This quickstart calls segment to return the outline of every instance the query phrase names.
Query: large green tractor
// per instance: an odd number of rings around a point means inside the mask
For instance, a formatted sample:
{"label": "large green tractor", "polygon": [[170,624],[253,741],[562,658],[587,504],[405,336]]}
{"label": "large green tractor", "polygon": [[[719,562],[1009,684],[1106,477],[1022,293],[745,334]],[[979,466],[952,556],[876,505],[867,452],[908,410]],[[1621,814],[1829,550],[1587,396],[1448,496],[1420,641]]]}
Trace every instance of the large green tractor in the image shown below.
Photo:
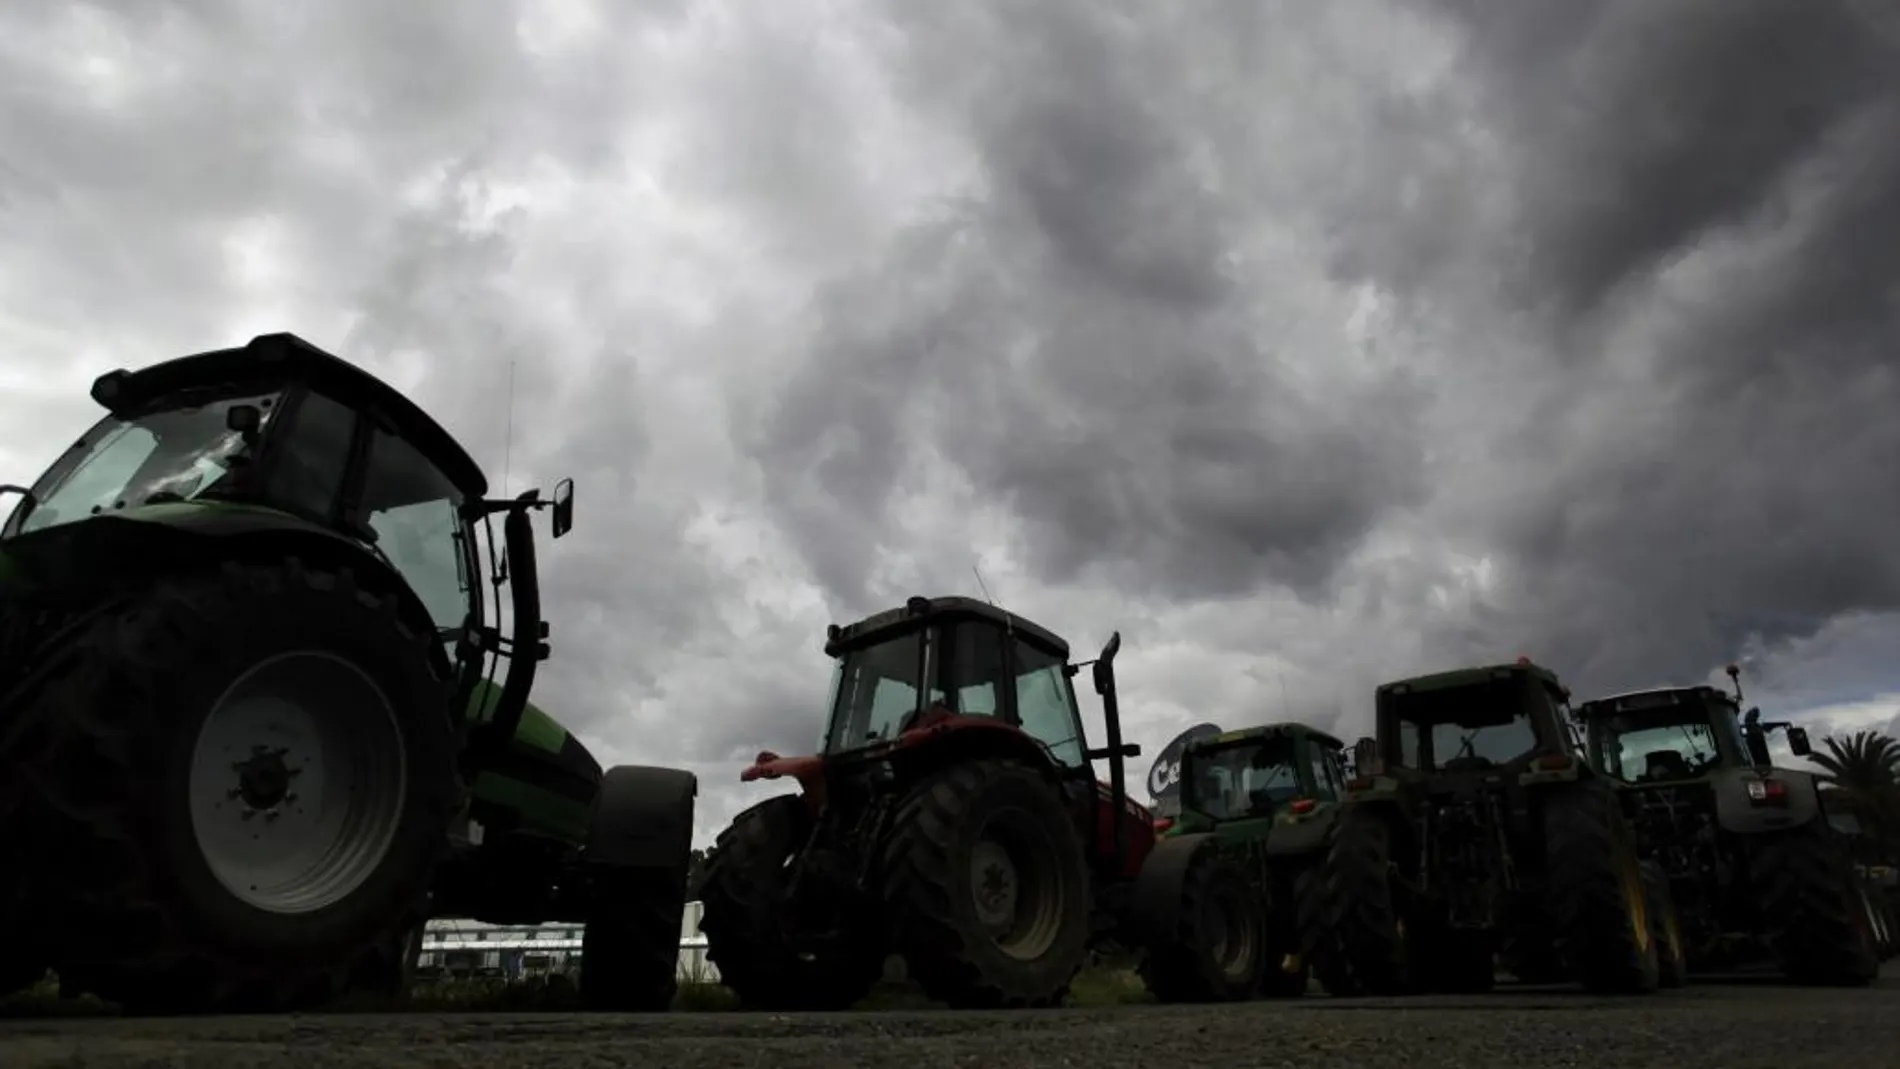
{"label": "large green tractor", "polygon": [[1153,889],[1163,900],[1139,902],[1139,913],[1160,920],[1150,931],[1140,971],[1152,993],[1161,1001],[1234,1001],[1256,996],[1295,997],[1306,992],[1308,975],[1299,953],[1295,890],[1325,850],[1346,782],[1341,740],[1301,723],[1281,723],[1238,730],[1189,741],[1180,758],[1179,817],[1157,823],[1164,835],[1144,867],[1140,894]]}
{"label": "large green tractor", "polygon": [[1758,708],[1742,713],[1739,683],[1731,696],[1712,686],[1662,688],[1599,698],[1577,706],[1593,766],[1618,785],[1623,804],[1641,835],[1645,857],[1666,873],[1680,912],[1689,965],[1696,969],[1725,969],[1768,960],[1794,982],[1829,986],[1870,984],[1878,977],[1878,914],[1868,888],[1857,878],[1848,846],[1831,826],[1815,774],[1772,766],[1768,734],[1783,729],[1796,757],[1811,752],[1805,731],[1786,722],[1763,722]]}
{"label": "large green tractor", "polygon": [[53,968],[65,991],[87,991],[139,1013],[280,1010],[322,1005],[349,989],[398,993],[411,975],[426,918],[455,915],[511,924],[555,920],[586,923],[582,989],[596,1008],[664,1009],[673,995],[697,780],[681,770],[601,766],[576,739],[527,700],[549,640],[541,612],[532,512],[548,509],[556,539],[572,526],[572,485],[491,501],[483,472],[440,425],[391,387],[291,334],[99,377],[90,394],[108,412],[29,487],[0,532],[0,954],[0,988],[24,986]]}
{"label": "large green tractor", "polygon": [[1376,691],[1376,738],[1362,742],[1325,857],[1300,887],[1302,942],[1317,980],[1333,995],[1398,994],[1422,990],[1476,992],[1492,988],[1499,960],[1547,958],[1558,976],[1600,993],[1647,993],[1680,980],[1680,954],[1666,887],[1641,865],[1637,841],[1610,783],[1585,763],[1563,714],[1568,692],[1551,671],[1520,657],[1518,662],[1450,671],[1387,683]]}

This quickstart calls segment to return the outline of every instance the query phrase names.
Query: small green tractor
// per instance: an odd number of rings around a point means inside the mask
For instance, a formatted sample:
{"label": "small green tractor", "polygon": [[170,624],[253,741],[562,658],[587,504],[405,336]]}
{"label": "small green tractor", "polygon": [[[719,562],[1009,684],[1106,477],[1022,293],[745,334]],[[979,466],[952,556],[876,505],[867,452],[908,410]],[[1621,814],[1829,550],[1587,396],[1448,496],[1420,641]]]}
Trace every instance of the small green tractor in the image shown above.
{"label": "small green tractor", "polygon": [[1848,847],[1830,825],[1814,773],[1772,767],[1768,737],[1783,730],[1796,757],[1812,752],[1804,729],[1782,722],[1763,722],[1758,708],[1742,713],[1738,668],[1729,666],[1734,694],[1707,685],[1641,691],[1596,699],[1577,706],[1577,717],[1587,736],[1591,765],[1619,785],[1622,803],[1639,831],[1645,856],[1666,873],[1679,909],[1691,969],[1727,969],[1771,959],[1794,982],[1825,986],[1869,984],[1878,974],[1876,915],[1867,888],[1856,877]]}
{"label": "small green tractor", "polygon": [[528,701],[539,663],[548,656],[531,514],[549,510],[556,539],[573,525],[572,483],[493,501],[481,469],[439,424],[389,385],[289,334],[98,377],[90,396],[107,411],[31,487],[4,487],[21,499],[0,531],[0,949],[0,988],[24,987],[53,969],[65,992],[88,992],[139,1013],[293,1010],[326,1004],[348,990],[400,995],[412,975],[426,919],[457,915],[504,923],[564,920],[587,924],[581,986],[593,1007],[662,1010],[673,995],[697,782],[681,770],[601,766],[579,741]]}
{"label": "small green tractor", "polygon": [[1609,782],[1586,765],[1564,719],[1566,692],[1554,673],[1521,657],[1516,663],[1457,670],[1385,684],[1376,691],[1376,738],[1361,741],[1326,855],[1299,887],[1299,921],[1306,960],[1323,988],[1335,996],[1484,991],[1493,987],[1499,956],[1552,959],[1562,976],[1598,993],[1649,993],[1681,976],[1666,888],[1640,865],[1636,837]]}
{"label": "small green tractor", "polygon": [[[1089,747],[1071,679],[1086,665],[1070,663],[1067,641],[1028,620],[974,599],[914,597],[905,605],[829,631],[825,652],[836,661],[829,721],[817,755],[790,757],[761,752],[742,781],[792,779],[801,790],[767,799],[738,815],[719,837],[707,864],[701,895],[709,958],[742,1002],[759,1009],[836,1010],[854,1005],[881,978],[887,957],[902,955],[910,978],[931,998],[955,1008],[1043,1007],[1061,1003],[1090,950],[1127,935],[1137,879],[1157,842],[1151,813],[1127,797],[1124,764],[1139,748],[1122,741],[1113,668],[1121,638],[1115,634],[1092,665],[1093,686],[1102,699],[1106,746]],[[1097,782],[1092,762],[1108,761],[1108,783]]]}
{"label": "small green tractor", "polygon": [[1152,926],[1140,970],[1152,994],[1163,1002],[1237,1001],[1258,996],[1297,997],[1308,989],[1308,971],[1300,959],[1295,889],[1325,852],[1346,784],[1340,739],[1300,723],[1282,723],[1233,731],[1189,741],[1180,758],[1179,817],[1157,823],[1164,836],[1142,875],[1143,886],[1175,898],[1141,903],[1139,913],[1169,922]]}

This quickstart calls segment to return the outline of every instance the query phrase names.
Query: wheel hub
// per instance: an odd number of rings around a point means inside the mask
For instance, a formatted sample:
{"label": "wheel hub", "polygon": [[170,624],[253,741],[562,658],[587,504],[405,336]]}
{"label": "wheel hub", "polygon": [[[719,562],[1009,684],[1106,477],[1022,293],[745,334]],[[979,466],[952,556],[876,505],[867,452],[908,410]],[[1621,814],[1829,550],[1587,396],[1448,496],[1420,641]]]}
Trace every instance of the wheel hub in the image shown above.
{"label": "wheel hub", "polygon": [[1019,891],[1018,874],[1007,849],[997,842],[986,840],[978,845],[973,857],[974,895],[980,920],[988,928],[997,933],[1007,933],[1014,924]]}
{"label": "wheel hub", "polygon": [[252,811],[269,812],[288,802],[296,802],[297,796],[289,791],[292,779],[301,774],[302,768],[292,768],[287,759],[291,755],[288,747],[273,748],[266,745],[253,744],[250,758],[232,763],[232,767],[238,776],[238,784],[226,797],[240,801]]}

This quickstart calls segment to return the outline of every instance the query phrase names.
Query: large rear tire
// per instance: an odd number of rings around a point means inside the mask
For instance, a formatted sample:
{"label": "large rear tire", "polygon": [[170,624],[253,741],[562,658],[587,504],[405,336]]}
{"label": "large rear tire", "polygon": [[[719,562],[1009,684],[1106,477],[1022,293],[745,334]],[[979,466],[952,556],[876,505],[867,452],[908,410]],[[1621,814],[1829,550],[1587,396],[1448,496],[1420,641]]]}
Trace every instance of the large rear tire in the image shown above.
{"label": "large rear tire", "polygon": [[1815,986],[1867,986],[1875,981],[1880,970],[1870,925],[1847,855],[1830,835],[1824,823],[1817,819],[1797,828],[1766,834],[1756,841],[1751,866],[1754,893],[1766,925],[1766,939],[1784,975],[1796,983]]}
{"label": "large rear tire", "polygon": [[885,888],[896,944],[923,993],[954,1008],[1027,1008],[1061,1004],[1086,957],[1091,931],[1089,876],[1083,842],[1058,790],[1044,774],[1014,761],[980,760],[948,767],[920,783],[900,808],[882,854]]}
{"label": "large rear tire", "polygon": [[1205,841],[1195,853],[1182,877],[1171,926],[1150,941],[1138,971],[1155,999],[1167,1003],[1243,1001],[1257,994],[1267,967],[1267,922],[1259,897],[1242,870],[1221,854],[1216,843]]}
{"label": "large rear tire", "polygon": [[47,862],[39,897],[59,928],[55,966],[65,991],[87,991],[135,1013],[277,1011],[321,1006],[355,985],[391,974],[388,958],[426,918],[431,881],[461,799],[451,685],[431,631],[406,621],[395,599],[361,584],[351,572],[309,566],[292,559],[164,580],[97,620],[77,641],[63,648],[25,715],[25,829]]}
{"label": "large rear tire", "polygon": [[1632,832],[1612,792],[1598,782],[1586,781],[1548,789],[1543,808],[1548,888],[1558,936],[1558,950],[1575,978],[1588,992],[1603,994],[1648,994],[1657,991],[1660,982],[1657,951],[1652,934],[1641,867]]}
{"label": "large rear tire", "polygon": [[1383,814],[1354,805],[1341,813],[1330,849],[1308,879],[1298,883],[1298,917],[1305,962],[1327,993],[1340,997],[1405,994],[1412,988],[1412,964],[1393,882],[1389,825]]}
{"label": "large rear tire", "polygon": [[794,794],[771,798],[742,812],[718,838],[705,868],[700,894],[702,905],[700,928],[707,941],[707,958],[719,972],[720,981],[750,1008],[779,1011],[845,1010],[863,998],[882,975],[884,953],[869,929],[846,935],[825,952],[794,945],[786,936],[785,867],[804,847],[813,825],[804,801]]}

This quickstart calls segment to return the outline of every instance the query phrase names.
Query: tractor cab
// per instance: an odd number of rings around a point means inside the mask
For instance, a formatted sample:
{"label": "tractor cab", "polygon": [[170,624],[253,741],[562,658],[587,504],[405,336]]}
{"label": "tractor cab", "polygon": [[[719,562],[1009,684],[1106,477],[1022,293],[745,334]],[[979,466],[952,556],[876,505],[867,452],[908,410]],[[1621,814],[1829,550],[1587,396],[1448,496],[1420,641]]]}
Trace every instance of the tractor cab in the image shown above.
{"label": "tractor cab", "polygon": [[1188,817],[1182,827],[1199,824],[1191,816],[1202,816],[1212,823],[1303,814],[1323,804],[1341,800],[1346,780],[1341,758],[1343,745],[1337,738],[1299,724],[1265,726],[1229,732],[1190,743],[1182,758],[1181,805]]}
{"label": "tractor cab", "polygon": [[[533,490],[512,501],[486,501],[487,479],[465,450],[427,413],[377,378],[289,334],[262,335],[243,347],[186,356],[134,371],[115,370],[96,379],[90,394],[108,413],[67,449],[31,487],[5,487],[21,499],[0,531],[0,552],[25,563],[24,572],[48,588],[107,587],[135,580],[125,569],[161,570],[230,538],[257,536],[283,544],[318,538],[364,555],[366,571],[388,570],[402,578],[401,598],[419,623],[426,619],[455,660],[465,696],[481,690],[512,736],[545,645],[529,511],[550,506],[557,539],[572,527],[572,481],[561,482],[550,502]],[[512,636],[501,633],[499,609],[483,597],[483,543],[497,594],[512,564]],[[482,680],[504,656],[510,659],[509,677],[497,693]],[[495,514],[506,514],[502,540],[488,523]]]}
{"label": "tractor cab", "polygon": [[[1701,779],[1720,769],[1766,770],[1773,766],[1767,738],[1771,731],[1783,730],[1796,757],[1812,752],[1805,730],[1786,722],[1763,722],[1758,707],[1742,714],[1739,681],[1733,694],[1708,685],[1644,690],[1595,699],[1580,704],[1575,712],[1585,731],[1591,764],[1617,779],[1636,784],[1680,783]],[[1740,673],[1731,665],[1732,678]]]}
{"label": "tractor cab", "polygon": [[1377,743],[1370,761],[1356,762],[1356,780],[1384,774],[1428,776],[1435,779],[1468,774],[1488,776],[1503,768],[1521,771],[1532,764],[1567,764],[1575,747],[1561,714],[1568,693],[1553,672],[1520,657],[1516,663],[1458,670],[1389,683],[1378,688],[1376,697]]}
{"label": "tractor cab", "polygon": [[974,600],[962,598],[912,599],[906,606],[874,615],[847,627],[832,626],[825,651],[835,659],[830,716],[821,749],[825,754],[842,755],[892,742],[909,733],[977,718],[1018,730],[1041,747],[1059,768],[1087,770],[1090,758],[1068,666],[1068,643],[1041,627]]}

